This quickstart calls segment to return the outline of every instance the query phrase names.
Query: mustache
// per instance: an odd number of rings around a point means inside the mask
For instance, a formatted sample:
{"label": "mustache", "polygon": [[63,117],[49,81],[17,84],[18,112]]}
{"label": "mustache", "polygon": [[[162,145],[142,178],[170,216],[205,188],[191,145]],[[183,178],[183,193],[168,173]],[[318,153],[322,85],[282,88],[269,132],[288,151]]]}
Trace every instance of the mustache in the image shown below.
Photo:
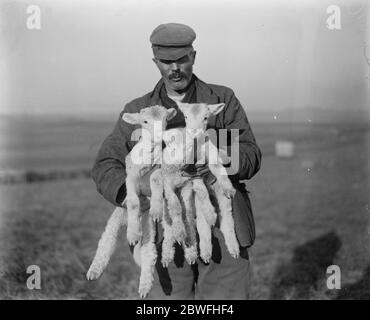
{"label": "mustache", "polygon": [[169,78],[170,80],[181,77],[182,78],[186,78],[186,74],[182,72],[172,72],[169,76]]}

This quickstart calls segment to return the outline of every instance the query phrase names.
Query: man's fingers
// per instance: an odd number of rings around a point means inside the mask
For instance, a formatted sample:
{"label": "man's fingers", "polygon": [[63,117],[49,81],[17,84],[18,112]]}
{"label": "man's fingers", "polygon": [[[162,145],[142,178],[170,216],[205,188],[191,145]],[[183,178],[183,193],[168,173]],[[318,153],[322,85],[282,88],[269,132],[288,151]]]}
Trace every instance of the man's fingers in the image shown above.
{"label": "man's fingers", "polygon": [[197,173],[189,173],[185,171],[181,171],[181,176],[186,177],[193,177],[197,175]]}
{"label": "man's fingers", "polygon": [[208,174],[210,172],[208,168],[204,168],[206,169],[202,169],[196,172],[198,173],[198,174],[203,176],[204,175]]}
{"label": "man's fingers", "polygon": [[227,154],[227,151],[225,150],[220,148],[218,154],[219,152],[219,156],[221,161],[223,165],[229,164],[231,161],[231,156],[230,158]]}
{"label": "man's fingers", "polygon": [[206,184],[211,186],[212,185],[217,181],[217,179],[210,171],[205,177],[205,182]]}
{"label": "man's fingers", "polygon": [[151,171],[151,168],[149,167],[145,167],[139,170],[139,175],[142,177],[144,177],[147,173]]}

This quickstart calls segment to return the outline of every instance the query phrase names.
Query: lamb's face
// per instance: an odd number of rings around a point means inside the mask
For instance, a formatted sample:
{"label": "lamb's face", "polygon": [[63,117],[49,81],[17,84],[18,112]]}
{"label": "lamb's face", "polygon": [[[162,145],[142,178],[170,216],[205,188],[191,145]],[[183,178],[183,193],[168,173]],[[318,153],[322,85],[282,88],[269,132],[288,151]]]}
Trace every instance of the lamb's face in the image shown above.
{"label": "lamb's face", "polygon": [[218,114],[223,109],[225,105],[224,103],[216,104],[197,103],[197,104],[178,103],[179,108],[183,113],[185,118],[186,126],[187,130],[195,137],[206,131],[207,127],[208,120],[210,116]]}
{"label": "lamb's face", "polygon": [[128,123],[140,125],[142,129],[147,131],[150,135],[151,139],[154,143],[161,143],[163,136],[163,132],[166,128],[168,120],[172,119],[176,114],[176,110],[173,108],[167,109],[162,106],[157,105],[141,109],[140,113],[125,113],[122,118]]}
{"label": "lamb's face", "polygon": [[150,132],[153,142],[159,142],[162,140],[163,132],[166,128],[167,122],[167,109],[161,106],[153,106],[153,107],[142,109],[140,113],[141,123],[142,128],[147,130]]}

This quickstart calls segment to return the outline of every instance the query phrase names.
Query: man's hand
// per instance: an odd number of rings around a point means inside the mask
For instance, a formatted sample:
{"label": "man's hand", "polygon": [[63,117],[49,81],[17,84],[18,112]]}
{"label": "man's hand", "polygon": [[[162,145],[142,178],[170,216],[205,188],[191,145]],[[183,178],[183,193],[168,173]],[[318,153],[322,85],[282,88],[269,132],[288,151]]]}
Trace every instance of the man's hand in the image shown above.
{"label": "man's hand", "polygon": [[204,182],[208,185],[210,186],[216,182],[216,178],[209,169],[208,164],[197,164],[193,165],[189,165],[183,169],[182,173],[182,176],[187,177],[202,177]]}
{"label": "man's hand", "polygon": [[148,197],[151,197],[150,181],[150,177],[152,173],[156,170],[160,168],[160,166],[158,165],[154,165],[150,168],[146,168],[140,172],[141,176],[140,180],[139,181],[139,185],[141,194]]}
{"label": "man's hand", "polygon": [[181,173],[182,176],[187,177],[200,177],[204,175],[209,172],[209,169],[207,164],[187,164],[183,169]]}
{"label": "man's hand", "polygon": [[[180,173],[185,177],[202,177],[206,185],[211,186],[216,182],[216,178],[209,169],[208,164],[196,164],[194,165],[189,165]],[[160,167],[159,165],[155,165],[150,168],[142,171],[142,175],[139,181],[139,185],[141,194],[145,196],[150,197],[151,196],[150,181],[150,177],[152,173]]]}
{"label": "man's hand", "polygon": [[231,161],[231,157],[228,156],[227,152],[228,151],[222,148],[219,148],[218,151],[218,155],[220,159],[222,164],[225,165],[231,164],[230,163]]}

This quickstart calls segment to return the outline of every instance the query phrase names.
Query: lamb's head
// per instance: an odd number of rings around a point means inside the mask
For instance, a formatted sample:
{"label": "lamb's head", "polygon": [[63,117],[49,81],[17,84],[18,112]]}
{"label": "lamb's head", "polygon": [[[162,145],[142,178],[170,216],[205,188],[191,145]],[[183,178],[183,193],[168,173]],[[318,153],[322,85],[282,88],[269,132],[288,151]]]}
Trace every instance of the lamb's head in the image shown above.
{"label": "lamb's head", "polygon": [[222,111],[225,105],[224,103],[214,104],[199,103],[193,104],[184,103],[178,102],[179,109],[181,110],[184,115],[187,129],[195,137],[202,133],[206,131],[207,127],[208,119],[210,116],[215,115]]}
{"label": "lamb's head", "polygon": [[124,113],[122,117],[123,120],[131,124],[140,125],[142,129],[148,130],[146,131],[150,133],[151,140],[155,143],[161,143],[163,136],[163,132],[166,128],[168,120],[172,119],[177,113],[176,109],[172,108],[168,109],[162,106],[156,105],[157,106],[152,106],[141,109],[139,113]]}

